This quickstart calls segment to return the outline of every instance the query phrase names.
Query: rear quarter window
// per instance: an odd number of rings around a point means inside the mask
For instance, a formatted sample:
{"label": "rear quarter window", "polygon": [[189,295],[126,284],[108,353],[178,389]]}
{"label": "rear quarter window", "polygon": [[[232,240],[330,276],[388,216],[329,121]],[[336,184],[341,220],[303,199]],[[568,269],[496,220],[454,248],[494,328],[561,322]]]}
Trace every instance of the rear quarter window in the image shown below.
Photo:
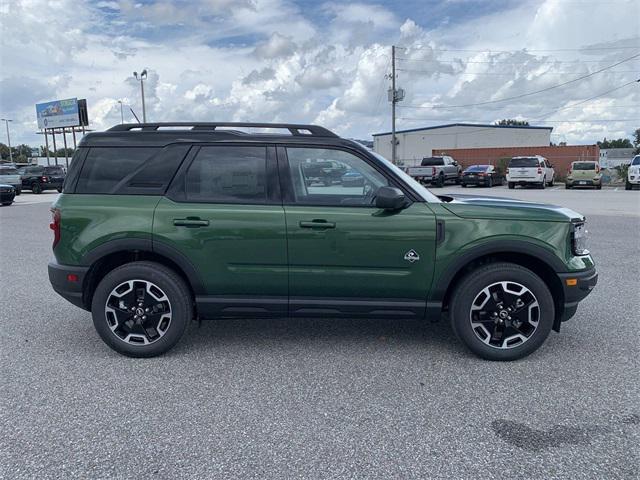
{"label": "rear quarter window", "polygon": [[106,194],[115,193],[123,179],[134,172],[159,151],[160,147],[93,147],[89,151],[82,167],[74,193],[97,194]]}

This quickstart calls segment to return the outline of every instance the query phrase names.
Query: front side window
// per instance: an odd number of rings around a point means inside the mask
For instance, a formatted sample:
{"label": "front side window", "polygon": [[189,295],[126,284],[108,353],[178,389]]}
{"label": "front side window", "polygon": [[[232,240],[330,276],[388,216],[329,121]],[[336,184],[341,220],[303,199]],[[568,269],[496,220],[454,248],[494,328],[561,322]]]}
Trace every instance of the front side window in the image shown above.
{"label": "front side window", "polygon": [[266,147],[224,146],[209,146],[202,147],[186,173],[186,200],[196,202],[225,203],[238,203],[255,204],[266,203],[267,198],[266,175]]}
{"label": "front side window", "polygon": [[640,165],[640,155],[637,156],[633,158],[631,165],[638,166],[636,165]]}
{"label": "front side window", "polygon": [[375,198],[375,193],[380,187],[389,185],[386,177],[361,158],[342,150],[313,148],[287,148],[290,176],[296,203],[311,205],[355,206],[372,205]]}

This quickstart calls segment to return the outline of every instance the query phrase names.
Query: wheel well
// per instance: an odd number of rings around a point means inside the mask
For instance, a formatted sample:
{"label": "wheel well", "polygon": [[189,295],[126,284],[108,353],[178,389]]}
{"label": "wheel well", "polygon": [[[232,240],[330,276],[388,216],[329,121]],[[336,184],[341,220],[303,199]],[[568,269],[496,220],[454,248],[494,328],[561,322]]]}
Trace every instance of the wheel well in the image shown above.
{"label": "wheel well", "polygon": [[497,262],[507,262],[517,264],[530,270],[539,276],[545,283],[549,289],[554,300],[555,316],[554,329],[559,330],[560,320],[564,307],[564,292],[561,281],[552,267],[543,261],[531,255],[519,253],[503,252],[505,253],[495,253],[484,255],[473,260],[461,268],[455,275],[447,288],[443,301],[443,308],[448,308],[448,304],[453,293],[458,283],[470,272],[481,266]]}
{"label": "wheel well", "polygon": [[108,254],[98,260],[92,265],[87,274],[84,281],[83,296],[83,303],[88,310],[91,310],[91,304],[94,292],[100,280],[111,271],[118,267],[131,262],[140,261],[152,261],[163,265],[171,269],[183,279],[188,287],[195,305],[195,295],[193,287],[189,278],[180,266],[166,257],[156,253],[147,251],[131,250],[126,251],[120,251]]}

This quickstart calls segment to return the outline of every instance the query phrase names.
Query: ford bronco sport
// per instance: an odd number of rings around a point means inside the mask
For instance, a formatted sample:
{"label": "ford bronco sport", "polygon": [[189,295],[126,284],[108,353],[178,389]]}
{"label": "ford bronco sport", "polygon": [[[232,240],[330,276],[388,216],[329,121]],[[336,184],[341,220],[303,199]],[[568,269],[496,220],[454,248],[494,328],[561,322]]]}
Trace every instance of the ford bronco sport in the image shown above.
{"label": "ford bronco sport", "polygon": [[[230,317],[376,317],[438,320],[447,312],[457,336],[469,349],[485,359],[514,360],[537,350],[551,331],[573,316],[579,303],[597,283],[597,273],[585,243],[585,217],[565,208],[499,198],[447,195],[437,197],[378,154],[318,126],[281,124],[177,123],[116,126],[107,131],[85,135],[74,157],[61,194],[52,207],[55,261],[49,264],[49,277],[55,291],[74,304],[91,312],[96,331],[111,348],[127,356],[148,357],[166,352],[179,341],[189,321]],[[364,177],[361,183],[308,181],[309,165],[333,161]],[[241,131],[247,128],[263,129],[261,133]]]}

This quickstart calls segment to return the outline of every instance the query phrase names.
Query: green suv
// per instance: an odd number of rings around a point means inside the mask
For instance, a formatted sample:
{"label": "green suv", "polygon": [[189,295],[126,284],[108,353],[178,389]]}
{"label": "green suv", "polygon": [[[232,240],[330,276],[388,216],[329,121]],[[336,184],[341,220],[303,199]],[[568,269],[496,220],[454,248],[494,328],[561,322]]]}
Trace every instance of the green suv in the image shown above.
{"label": "green suv", "polygon": [[[314,125],[224,123],[118,124],[106,132],[86,134],[75,154],[61,194],[52,207],[55,261],[48,265],[53,289],[72,303],[91,312],[95,328],[103,340],[116,351],[136,358],[163,354],[178,342],[190,320],[242,317],[350,317],[440,320],[446,311],[460,340],[473,352],[489,360],[514,360],[535,351],[550,333],[575,314],[577,306],[598,282],[594,263],[585,245],[585,217],[565,208],[506,199],[459,195],[435,196],[381,156],[355,142],[346,140],[323,128]],[[318,163],[342,164],[359,182],[315,182],[306,177]]]}

